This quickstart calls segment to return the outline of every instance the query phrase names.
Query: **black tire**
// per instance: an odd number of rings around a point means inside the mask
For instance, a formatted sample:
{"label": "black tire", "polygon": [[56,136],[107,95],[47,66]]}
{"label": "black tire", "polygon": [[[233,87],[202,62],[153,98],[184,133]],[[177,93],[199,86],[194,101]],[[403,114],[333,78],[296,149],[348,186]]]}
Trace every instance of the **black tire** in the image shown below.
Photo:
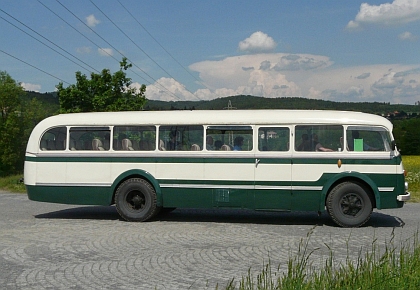
{"label": "black tire", "polygon": [[118,188],[116,192],[115,199],[116,209],[122,218],[128,221],[145,221],[153,217],[158,212],[156,193],[153,187],[146,181],[140,178],[132,178],[123,182]]}
{"label": "black tire", "polygon": [[368,221],[371,215],[373,208],[371,199],[365,189],[357,183],[349,182],[344,182],[334,187],[328,196],[326,205],[329,214],[335,223],[343,227],[360,227]]}

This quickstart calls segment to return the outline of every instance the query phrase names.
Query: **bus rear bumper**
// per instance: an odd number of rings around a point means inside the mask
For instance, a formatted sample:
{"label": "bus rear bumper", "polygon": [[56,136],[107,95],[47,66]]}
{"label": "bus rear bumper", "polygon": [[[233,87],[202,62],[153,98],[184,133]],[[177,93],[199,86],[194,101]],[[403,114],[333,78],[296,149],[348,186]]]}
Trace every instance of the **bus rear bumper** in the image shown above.
{"label": "bus rear bumper", "polygon": [[406,201],[410,200],[411,195],[410,192],[406,192],[406,194],[402,195],[398,195],[397,198],[398,201]]}

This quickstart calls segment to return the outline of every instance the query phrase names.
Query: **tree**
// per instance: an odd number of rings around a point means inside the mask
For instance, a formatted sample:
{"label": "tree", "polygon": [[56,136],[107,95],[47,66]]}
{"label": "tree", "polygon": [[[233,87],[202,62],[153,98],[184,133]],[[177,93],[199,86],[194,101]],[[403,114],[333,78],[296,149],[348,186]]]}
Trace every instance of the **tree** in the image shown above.
{"label": "tree", "polygon": [[125,57],[120,63],[120,70],[111,75],[110,69],[105,69],[99,74],[92,72],[90,79],[79,71],[76,74],[76,83],[64,89],[62,81],[57,86],[61,113],[101,111],[128,111],[141,110],[146,102],[145,94],[146,86],[142,85],[140,89],[131,87],[132,83],[131,78],[127,77],[125,71],[133,65],[128,63]]}
{"label": "tree", "polygon": [[25,93],[24,89],[5,71],[0,71],[0,111],[1,115],[0,122],[0,130],[1,134],[0,141],[0,175],[4,175],[17,172],[22,169],[23,164],[24,152],[26,143],[25,134],[24,118],[22,116],[22,98]]}

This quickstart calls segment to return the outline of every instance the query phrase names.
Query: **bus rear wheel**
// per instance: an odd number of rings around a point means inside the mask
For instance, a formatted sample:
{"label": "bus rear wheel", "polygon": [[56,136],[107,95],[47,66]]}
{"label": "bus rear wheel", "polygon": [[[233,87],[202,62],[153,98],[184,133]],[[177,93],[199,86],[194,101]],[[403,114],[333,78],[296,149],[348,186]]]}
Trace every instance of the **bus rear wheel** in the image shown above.
{"label": "bus rear wheel", "polygon": [[132,178],[123,182],[118,188],[116,192],[115,199],[116,209],[122,218],[128,221],[145,221],[153,217],[158,212],[156,193],[152,186],[146,180],[139,178]]}
{"label": "bus rear wheel", "polygon": [[328,196],[326,204],[328,212],[335,223],[343,227],[360,227],[368,221],[371,215],[373,207],[372,206],[372,202],[368,194],[364,188],[357,183],[349,182],[344,182],[334,187]]}

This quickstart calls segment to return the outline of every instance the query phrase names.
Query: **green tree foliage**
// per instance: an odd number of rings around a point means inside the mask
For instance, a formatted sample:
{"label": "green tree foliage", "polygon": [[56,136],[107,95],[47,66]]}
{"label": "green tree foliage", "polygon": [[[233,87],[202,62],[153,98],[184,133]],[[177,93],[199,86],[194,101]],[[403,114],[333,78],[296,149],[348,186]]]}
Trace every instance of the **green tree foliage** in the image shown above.
{"label": "green tree foliage", "polygon": [[102,111],[128,111],[141,110],[146,101],[145,95],[146,86],[144,85],[139,89],[131,87],[132,81],[126,75],[125,71],[133,65],[128,63],[125,57],[120,63],[120,70],[111,75],[110,69],[103,69],[100,74],[92,73],[90,79],[85,75],[80,72],[76,72],[76,84],[73,84],[66,88],[63,87],[63,83],[59,83],[57,86],[61,113]]}
{"label": "green tree foliage", "polygon": [[16,173],[22,171],[23,167],[26,144],[31,131],[35,124],[45,117],[45,110],[40,107],[40,102],[35,99],[29,100],[24,98],[26,93],[22,87],[5,71],[0,71],[0,130],[1,134],[0,141],[0,176]]}
{"label": "green tree foliage", "polygon": [[397,120],[393,122],[394,126],[393,133],[398,147],[404,155],[420,155],[420,136],[419,132],[420,124],[420,118],[411,118],[413,119]]}
{"label": "green tree foliage", "polygon": [[0,175],[19,170],[19,164],[23,157],[20,156],[22,152],[22,136],[24,133],[24,129],[22,113],[21,99],[24,93],[24,91],[22,87],[4,71],[0,71],[0,111],[1,115],[0,124],[0,130],[1,134],[0,143]]}

